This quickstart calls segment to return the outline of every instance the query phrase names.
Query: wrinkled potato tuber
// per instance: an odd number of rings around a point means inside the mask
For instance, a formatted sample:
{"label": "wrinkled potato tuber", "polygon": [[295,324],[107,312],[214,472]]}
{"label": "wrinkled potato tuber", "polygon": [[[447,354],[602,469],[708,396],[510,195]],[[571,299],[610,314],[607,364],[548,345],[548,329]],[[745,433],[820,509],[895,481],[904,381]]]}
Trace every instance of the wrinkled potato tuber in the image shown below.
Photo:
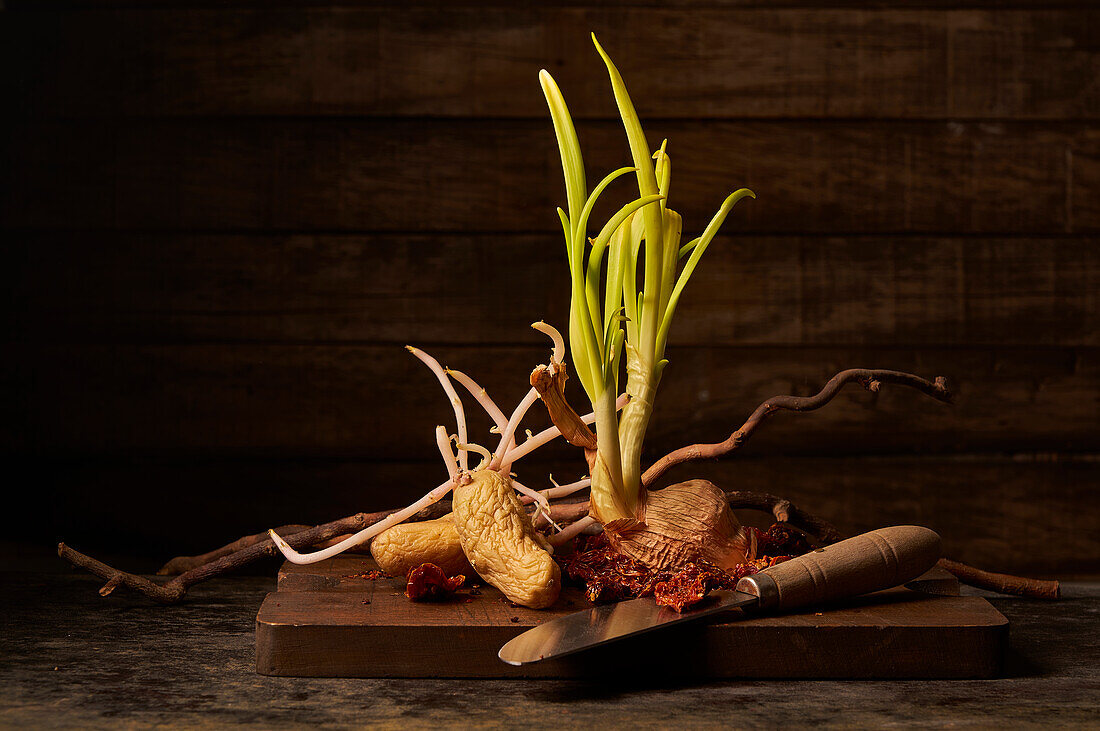
{"label": "wrinkled potato tuber", "polygon": [[402,523],[383,532],[374,538],[370,546],[370,552],[381,569],[392,576],[406,576],[410,569],[429,562],[440,567],[449,578],[458,575],[472,576],[474,572],[463,551],[454,522],[454,515],[450,513],[438,519],[412,523]]}
{"label": "wrinkled potato tuber", "polygon": [[560,570],[548,551],[546,539],[535,531],[527,514],[512,488],[510,478],[493,470],[483,469],[471,473],[455,487],[453,497],[454,523],[464,552],[476,572],[513,602],[535,609],[544,608],[554,603],[559,595],[561,584]]}

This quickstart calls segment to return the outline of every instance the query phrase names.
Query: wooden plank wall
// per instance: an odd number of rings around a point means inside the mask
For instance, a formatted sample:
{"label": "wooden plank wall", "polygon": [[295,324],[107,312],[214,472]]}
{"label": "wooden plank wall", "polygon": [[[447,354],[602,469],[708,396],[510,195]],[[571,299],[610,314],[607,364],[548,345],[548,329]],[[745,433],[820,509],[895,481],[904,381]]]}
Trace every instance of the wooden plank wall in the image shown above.
{"label": "wooden plank wall", "polygon": [[[921,522],[942,530],[950,554],[994,569],[1063,574],[1099,572],[1097,489],[1100,472],[1100,83],[1100,12],[1084,2],[789,2],[551,3],[462,2],[439,8],[423,2],[84,2],[12,2],[0,15],[5,98],[17,101],[4,132],[2,277],[6,288],[3,449],[19,479],[18,497],[45,519],[17,528],[16,537],[142,551],[201,550],[245,531],[396,505],[437,482],[432,428],[448,421],[448,406],[430,375],[399,346],[418,343],[513,404],[546,348],[528,322],[566,319],[567,278],[554,207],[563,201],[560,164],[536,74],[551,69],[572,106],[592,177],[629,160],[604,73],[587,37],[594,29],[621,66],[654,145],[667,136],[674,167],[671,204],[697,232],[729,189],[751,186],[760,198],[739,204],[682,302],[649,449],[652,458],[689,441],[722,439],[762,400],[777,393],[809,394],[842,367],[886,367],[948,377],[959,397],[951,408],[905,391],[849,392],[815,415],[781,415],[736,458],[676,472],[784,495],[854,531],[892,522]],[[531,485],[582,470],[576,454],[553,447],[523,473]]]}

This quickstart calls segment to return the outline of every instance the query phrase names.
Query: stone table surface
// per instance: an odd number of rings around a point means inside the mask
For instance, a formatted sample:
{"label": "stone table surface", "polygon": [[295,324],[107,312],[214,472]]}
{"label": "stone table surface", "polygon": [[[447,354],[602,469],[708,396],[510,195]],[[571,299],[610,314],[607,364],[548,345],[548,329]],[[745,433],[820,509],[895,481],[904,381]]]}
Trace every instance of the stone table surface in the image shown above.
{"label": "stone table surface", "polygon": [[560,680],[400,680],[271,678],[254,673],[254,617],[266,592],[274,589],[274,578],[247,577],[224,578],[193,587],[184,605],[162,608],[122,589],[106,599],[97,595],[101,581],[80,573],[6,572],[0,582],[0,727],[145,727],[149,726],[358,727],[364,726],[437,727],[666,727],[676,724],[692,728],[738,724],[757,726],[875,727],[909,725],[1100,727],[1100,582],[1065,584],[1066,600],[1050,602],[998,597],[991,601],[1011,621],[1009,662],[1004,679],[977,681],[766,681],[671,684],[661,679],[660,664],[675,660],[655,658],[652,676],[646,681],[596,683]]}

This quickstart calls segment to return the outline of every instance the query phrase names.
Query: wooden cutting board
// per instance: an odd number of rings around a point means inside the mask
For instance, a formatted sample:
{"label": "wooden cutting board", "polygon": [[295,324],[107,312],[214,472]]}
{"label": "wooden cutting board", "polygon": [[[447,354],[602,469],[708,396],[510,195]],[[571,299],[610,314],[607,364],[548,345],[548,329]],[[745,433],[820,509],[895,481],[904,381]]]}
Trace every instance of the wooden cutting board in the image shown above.
{"label": "wooden cutting board", "polygon": [[[932,595],[899,588],[796,614],[754,617],[734,610],[708,622],[689,623],[556,660],[516,668],[499,661],[496,653],[502,644],[534,625],[589,606],[578,589],[567,588],[555,608],[539,611],[513,606],[491,587],[481,587],[479,596],[461,592],[453,601],[437,604],[413,603],[405,598],[403,579],[367,580],[356,576],[376,567],[368,557],[343,556],[309,566],[284,565],[279,574],[278,591],[268,594],[256,618],[257,671],[264,675],[333,677],[553,677],[770,678],[989,678],[999,674],[1009,622],[983,598]],[[952,576],[930,575],[929,580],[942,592],[958,591]]]}

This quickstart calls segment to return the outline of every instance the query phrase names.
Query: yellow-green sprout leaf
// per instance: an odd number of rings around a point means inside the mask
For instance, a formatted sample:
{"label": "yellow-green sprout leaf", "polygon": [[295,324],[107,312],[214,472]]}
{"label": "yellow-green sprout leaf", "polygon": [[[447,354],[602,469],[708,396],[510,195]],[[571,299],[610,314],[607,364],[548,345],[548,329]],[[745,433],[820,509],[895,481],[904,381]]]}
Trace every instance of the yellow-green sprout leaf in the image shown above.
{"label": "yellow-green sprout leaf", "polygon": [[[635,167],[636,167],[640,193],[644,196],[658,193],[658,187],[650,154],[641,125],[620,73],[593,33],[592,40],[607,68],[620,114],[623,122]],[[655,237],[660,228],[658,211],[647,212],[647,235]]]}
{"label": "yellow-green sprout leaf", "polygon": [[697,237],[681,247],[679,251],[678,258],[681,259],[687,254],[694,249],[697,244],[701,241],[701,237]]}
{"label": "yellow-green sprout leaf", "polygon": [[694,247],[673,291],[658,334],[658,354],[662,354],[667,340],[668,331],[680,296],[700,259],[728,215],[737,202],[746,197],[756,198],[751,190],[741,189],[728,196],[701,236],[698,244]]}
{"label": "yellow-green sprout leaf", "polygon": [[652,156],[656,163],[655,175],[658,185],[658,192],[666,198],[661,205],[663,211],[666,207],[669,193],[671,170],[670,159],[666,153],[667,139],[662,141],[661,146]]}
{"label": "yellow-green sprout leaf", "polygon": [[581,212],[575,231],[576,238],[582,242],[586,234],[587,225],[592,209],[602,193],[614,180],[625,174],[636,171],[634,167],[623,167],[607,175],[596,187],[589,196]]}
{"label": "yellow-green sprout leaf", "polygon": [[680,215],[671,209],[665,209],[663,213],[665,238],[663,249],[664,259],[662,263],[664,274],[661,284],[660,312],[666,312],[673,288],[673,279],[678,259],[678,253],[682,229],[682,219]]}
{"label": "yellow-green sprout leaf", "polygon": [[598,292],[603,255],[611,236],[626,219],[637,210],[647,208],[652,203],[661,200],[661,196],[657,195],[643,197],[635,200],[622,207],[605,225],[598,236],[592,242],[592,250],[590,254],[586,279],[586,290],[589,306],[592,312],[593,327],[598,328],[603,327],[603,321],[598,312]]}
{"label": "yellow-green sprout leaf", "polygon": [[629,319],[627,327],[627,340],[631,343],[638,343],[638,325],[640,318],[640,299],[636,283],[638,259],[640,252],[641,242],[644,236],[644,223],[642,217],[636,214],[632,218],[627,240],[624,242],[626,259],[624,263],[622,282],[622,296],[627,315]]}
{"label": "yellow-green sprout leaf", "polygon": [[539,72],[539,79],[550,110],[561,157],[566,185],[567,201],[570,214],[576,216],[583,205],[586,195],[585,173],[576,131],[564,99],[556,83],[550,74],[544,69]]}
{"label": "yellow-green sprout leaf", "polygon": [[[640,315],[638,348],[649,353],[654,352],[657,333],[659,303],[661,288],[664,238],[660,206],[643,210],[646,247],[644,288],[642,292],[646,305]],[[644,196],[657,195],[659,191],[649,147],[633,104],[619,71],[592,33],[592,40],[608,71],[616,101],[627,137],[634,165],[638,168],[637,174],[640,195]]]}

